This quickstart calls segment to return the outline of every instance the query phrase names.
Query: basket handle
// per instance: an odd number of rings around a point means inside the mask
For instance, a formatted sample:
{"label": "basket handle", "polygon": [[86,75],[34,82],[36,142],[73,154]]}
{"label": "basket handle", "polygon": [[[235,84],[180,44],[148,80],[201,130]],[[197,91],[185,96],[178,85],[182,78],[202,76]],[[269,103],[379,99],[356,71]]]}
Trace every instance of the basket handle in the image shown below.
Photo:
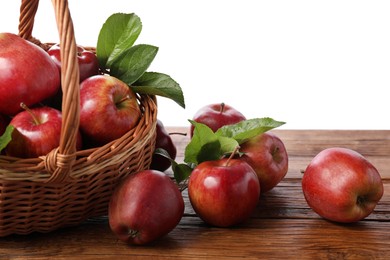
{"label": "basket handle", "polygon": [[[79,128],[80,108],[79,79],[79,70],[77,58],[77,48],[74,31],[73,24],[70,13],[67,0],[51,0],[54,8],[59,35],[61,48],[61,85],[63,94],[62,103],[62,125],[60,142],[59,147],[55,149],[45,156],[42,157],[46,168],[50,175],[46,182],[62,182],[67,179],[70,179],[70,175],[72,166],[76,160],[76,142]],[[19,28],[19,35],[25,39],[37,43],[37,41],[32,36],[32,31],[34,23],[34,18],[38,8],[39,0],[22,0],[20,9]]]}

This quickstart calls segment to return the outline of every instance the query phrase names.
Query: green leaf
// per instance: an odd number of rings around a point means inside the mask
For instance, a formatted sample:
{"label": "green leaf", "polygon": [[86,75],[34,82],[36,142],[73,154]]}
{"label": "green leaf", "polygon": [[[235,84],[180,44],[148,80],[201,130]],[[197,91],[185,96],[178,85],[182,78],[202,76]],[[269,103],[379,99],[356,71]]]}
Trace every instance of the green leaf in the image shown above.
{"label": "green leaf", "polygon": [[184,181],[189,177],[192,172],[193,168],[189,165],[183,163],[179,164],[173,159],[171,158],[169,154],[166,150],[161,148],[157,148],[154,152],[154,153],[162,156],[170,160],[172,168],[172,170],[174,174],[174,178],[177,184],[179,184]]}
{"label": "green leaf", "polygon": [[165,149],[161,148],[156,148],[154,152],[154,154],[156,154],[164,157],[168,159],[172,162],[173,160],[170,156],[168,152]]}
{"label": "green leaf", "polygon": [[120,56],[122,52],[132,47],[141,32],[142,28],[142,24],[140,18],[133,13],[129,14],[119,13],[115,13],[108,18],[103,25],[99,33],[96,51],[100,66],[103,68],[109,69],[114,60],[115,60]]}
{"label": "green leaf", "polygon": [[239,146],[238,142],[233,138],[221,136],[218,136],[219,141],[221,145],[221,153],[225,155],[230,154],[234,151],[237,146]]}
{"label": "green leaf", "polygon": [[218,137],[209,127],[204,124],[195,122],[196,121],[189,120],[194,126],[193,136],[190,142],[185,149],[185,156],[184,161],[187,163],[191,163],[198,164],[204,161],[213,160],[217,160],[222,156],[221,145]]}
{"label": "green leaf", "polygon": [[185,104],[183,92],[179,84],[175,81],[168,75],[162,73],[152,72],[145,72],[131,87],[134,91],[141,94],[156,95],[168,98],[173,100],[183,108],[185,108]]}
{"label": "green leaf", "polygon": [[228,125],[224,126],[217,130],[216,135],[220,136],[229,137],[234,139],[240,144],[241,144],[251,138],[267,131],[276,128],[286,123],[284,122],[276,121],[268,117],[263,118],[256,118],[242,121],[238,123],[232,125]]}
{"label": "green leaf", "polygon": [[172,165],[172,169],[174,174],[174,178],[177,183],[179,184],[187,179],[191,174],[193,170],[189,165],[182,163],[179,164],[175,162],[173,162]]}
{"label": "green leaf", "polygon": [[154,59],[158,51],[158,47],[150,45],[144,44],[139,44],[141,45],[136,45],[122,52],[113,62],[110,68],[110,75],[116,77],[129,85],[130,85],[140,78],[143,75]]}
{"label": "green leaf", "polygon": [[14,126],[10,125],[8,125],[4,133],[0,137],[0,152],[7,146],[12,139],[12,134],[14,130]]}

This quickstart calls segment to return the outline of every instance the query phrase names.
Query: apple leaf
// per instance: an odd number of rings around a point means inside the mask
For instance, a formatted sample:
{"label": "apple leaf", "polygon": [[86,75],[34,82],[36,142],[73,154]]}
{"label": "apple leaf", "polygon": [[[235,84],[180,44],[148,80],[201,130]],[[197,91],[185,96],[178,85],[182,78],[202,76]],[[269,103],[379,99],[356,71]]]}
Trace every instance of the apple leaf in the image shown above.
{"label": "apple leaf", "polygon": [[110,70],[110,75],[115,77],[130,85],[140,78],[145,72],[152,62],[156,55],[158,51],[158,47],[150,45],[144,44],[139,44],[141,45],[136,45],[124,51],[115,59],[111,65]]}
{"label": "apple leaf", "polygon": [[100,66],[103,68],[110,68],[112,63],[120,56],[123,51],[132,47],[141,32],[142,28],[142,24],[140,18],[133,13],[129,14],[121,13],[115,13],[108,18],[103,25],[99,33],[96,51]]}
{"label": "apple leaf", "polygon": [[174,101],[178,104],[183,108],[185,108],[185,104],[183,92],[179,84],[168,75],[162,73],[154,72],[145,72],[131,87],[134,91],[138,93],[152,95],[156,95],[172,99]]}
{"label": "apple leaf", "polygon": [[204,161],[210,160],[214,160],[219,159],[222,155],[220,142],[218,138],[210,128],[204,124],[200,123],[190,120],[191,123],[195,126],[192,139],[186,147],[185,150],[185,156],[184,161],[187,163],[191,163],[198,164]]}
{"label": "apple leaf", "polygon": [[232,153],[235,149],[238,145],[239,146],[238,142],[233,138],[221,136],[218,136],[219,141],[221,145],[221,152],[223,155],[227,155]]}
{"label": "apple leaf", "polygon": [[12,139],[12,135],[14,128],[14,126],[10,125],[8,125],[4,133],[0,137],[0,152],[5,148]]}
{"label": "apple leaf", "polygon": [[275,128],[285,124],[285,122],[275,121],[274,119],[267,117],[264,118],[256,118],[242,121],[238,123],[231,125],[227,125],[220,128],[215,134],[219,136],[229,137],[235,139],[240,145],[249,139],[267,131]]}
{"label": "apple leaf", "polygon": [[192,164],[178,163],[173,159],[171,158],[169,154],[165,149],[161,148],[156,148],[154,152],[154,153],[164,157],[170,160],[173,173],[174,173],[174,178],[177,184],[181,190],[185,189],[186,187],[185,181],[187,180],[191,173],[193,169],[194,168]]}
{"label": "apple leaf", "polygon": [[179,164],[174,161],[172,163],[172,169],[174,174],[174,178],[178,185],[179,184],[183,182],[188,179],[188,178],[192,172],[193,168],[189,165],[184,163],[181,163]]}

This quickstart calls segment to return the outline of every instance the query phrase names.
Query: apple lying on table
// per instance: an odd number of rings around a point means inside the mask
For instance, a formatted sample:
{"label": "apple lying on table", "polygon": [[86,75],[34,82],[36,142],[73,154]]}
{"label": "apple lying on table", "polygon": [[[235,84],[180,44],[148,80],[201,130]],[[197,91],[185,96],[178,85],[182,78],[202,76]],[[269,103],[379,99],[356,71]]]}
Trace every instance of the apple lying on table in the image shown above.
{"label": "apple lying on table", "polygon": [[259,179],[261,187],[261,192],[264,193],[274,188],[285,176],[288,170],[288,155],[284,144],[280,138],[274,134],[269,132],[265,132],[250,139],[239,146],[241,146],[240,150],[243,154],[240,158],[248,163],[255,171]]}
{"label": "apple lying on table", "polygon": [[[234,124],[242,121],[246,119],[244,115],[236,109],[231,106],[224,103],[217,103],[213,104],[210,104],[203,107],[198,110],[195,114],[193,118],[194,121],[205,124],[215,132],[223,126],[228,125]],[[190,133],[191,137],[193,136],[194,126],[195,125],[191,125],[190,129]]]}
{"label": "apple lying on table", "polygon": [[[87,50],[81,46],[77,45],[77,57],[79,68],[80,73],[79,78],[80,76],[80,82],[81,82],[85,79],[94,75],[98,75],[99,73],[99,63],[96,55],[92,52]],[[53,44],[55,45],[51,46],[47,52],[53,60],[57,67],[59,71],[60,73],[61,71],[61,55],[60,45],[58,44]]]}
{"label": "apple lying on table", "polygon": [[141,116],[141,111],[135,93],[122,81],[114,77],[107,75],[95,75],[84,80],[80,85],[80,128],[83,134],[96,145],[101,145],[114,140],[122,136],[133,128],[138,122]]}
{"label": "apple lying on table", "polygon": [[[45,155],[55,148],[59,146],[60,140],[62,120],[62,116],[61,112],[53,108],[47,107],[39,107],[30,109],[23,104],[21,106],[26,110],[20,112],[11,120],[10,124],[15,128],[12,133],[12,139],[8,144],[5,149],[6,154],[10,156],[24,158],[34,158],[43,155]],[[82,144],[81,135],[78,134],[76,146],[76,149],[81,149]]]}
{"label": "apple lying on table", "polygon": [[333,147],[324,150],[317,154],[309,164],[304,172],[302,180],[302,189],[306,200],[308,204],[316,213],[324,218],[332,221],[345,223],[356,222],[365,218],[371,214],[383,195],[384,189],[381,177],[376,168],[364,157],[359,153],[350,149],[337,147]]}
{"label": "apple lying on table", "polygon": [[59,90],[60,84],[60,78],[58,70],[56,66],[48,54],[42,49],[36,45],[12,33],[0,33],[0,113],[7,115],[14,115],[21,111],[20,103],[22,102],[29,106],[36,104],[54,95]]}
{"label": "apple lying on table", "polygon": [[108,214],[110,227],[113,233],[121,240],[130,244],[142,245],[147,244],[167,234],[176,227],[183,215],[184,211],[184,201],[180,191],[176,185],[170,178],[170,177],[162,172],[154,170],[145,170],[126,177],[115,190],[112,195],[109,204],[109,209]]}
{"label": "apple lying on table", "polygon": [[188,193],[191,204],[195,211],[202,220],[211,225],[221,227],[227,227],[236,225],[248,219],[251,215],[258,203],[260,194],[260,184],[255,172],[245,161],[237,159],[227,158],[211,161],[205,161],[196,166],[189,177],[188,188]]}
{"label": "apple lying on table", "polygon": [[[160,148],[165,150],[169,155],[173,161],[176,157],[177,150],[175,145],[174,144],[172,139],[169,134],[166,130],[161,120],[157,120],[156,129],[156,140],[155,149]],[[152,161],[150,167],[150,168],[155,170],[164,171],[168,169],[171,165],[171,161],[167,158],[161,155],[155,153],[152,157]]]}

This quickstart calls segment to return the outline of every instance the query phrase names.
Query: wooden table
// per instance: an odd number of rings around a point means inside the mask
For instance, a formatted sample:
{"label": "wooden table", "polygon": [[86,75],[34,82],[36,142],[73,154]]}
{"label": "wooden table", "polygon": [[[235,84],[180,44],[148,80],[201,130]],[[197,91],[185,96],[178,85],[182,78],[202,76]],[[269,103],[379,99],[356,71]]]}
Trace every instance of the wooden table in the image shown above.
{"label": "wooden table", "polygon": [[[215,228],[206,225],[197,217],[190,205],[186,192],[184,192],[186,204],[185,214],[180,223],[173,231],[163,238],[148,246],[129,246],[116,239],[108,225],[107,217],[92,219],[79,226],[60,230],[46,234],[33,234],[26,236],[11,235],[0,239],[0,259],[41,259],[64,258],[87,259],[133,259],[144,258],[149,259],[162,258],[194,259],[198,258],[239,259],[243,258],[252,259],[284,258],[289,259],[390,259],[390,131],[355,131],[339,130],[335,131],[281,130],[273,130],[284,141],[289,155],[289,171],[284,180],[275,188],[261,197],[259,204],[251,219],[243,224],[233,228]],[[325,147],[340,146],[351,148],[363,154],[377,167],[383,178],[385,189],[384,196],[372,214],[364,220],[354,224],[338,224],[327,221],[318,216],[308,207],[301,190],[301,172],[315,155]],[[183,160],[183,150],[188,142],[188,137],[175,135],[174,140],[178,148],[178,161]],[[184,128],[169,128],[170,132],[176,131],[185,132]]]}

